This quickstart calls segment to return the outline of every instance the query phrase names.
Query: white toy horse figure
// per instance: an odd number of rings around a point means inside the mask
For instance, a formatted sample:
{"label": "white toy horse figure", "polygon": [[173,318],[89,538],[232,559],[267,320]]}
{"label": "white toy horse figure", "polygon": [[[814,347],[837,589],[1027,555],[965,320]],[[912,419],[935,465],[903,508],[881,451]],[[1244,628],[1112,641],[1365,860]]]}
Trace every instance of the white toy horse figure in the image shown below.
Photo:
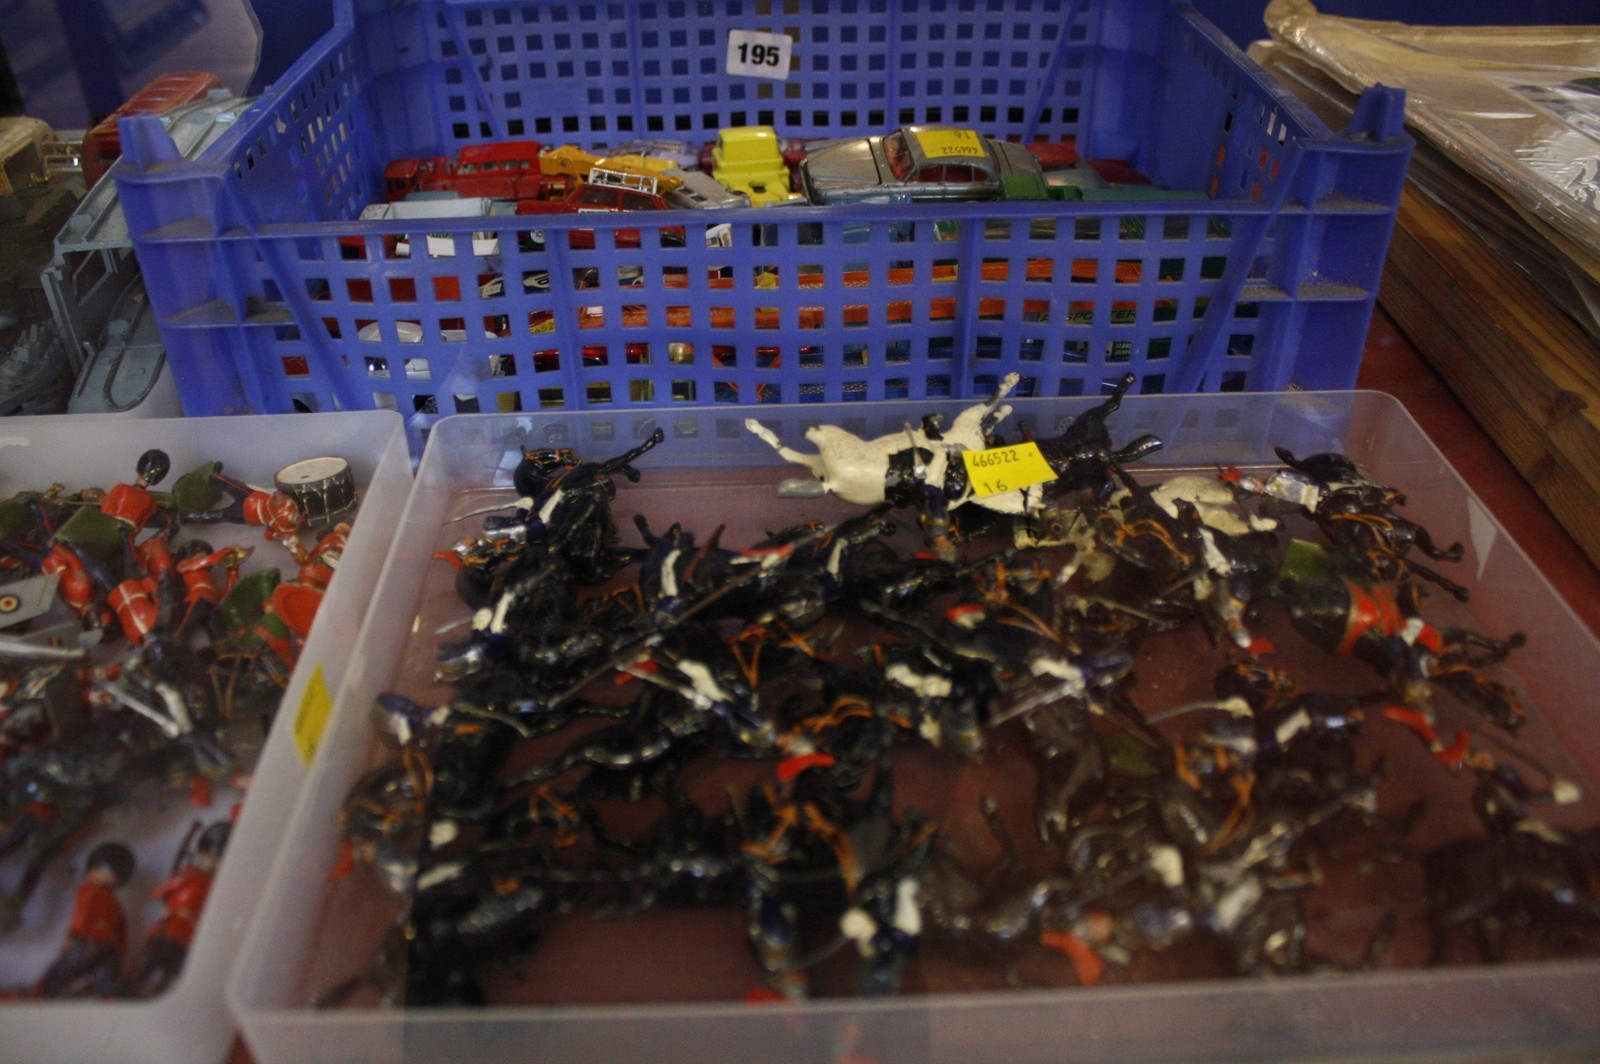
{"label": "white toy horse figure", "polygon": [[[836,425],[817,425],[804,434],[818,452],[806,455],[782,444],[775,434],[754,418],[745,420],[745,428],[771,446],[782,459],[809,468],[817,484],[808,487],[817,494],[831,493],[851,503],[873,505],[887,501],[900,505],[913,505],[925,489],[954,489],[943,496],[949,508],[971,501],[1000,512],[1019,513],[1027,506],[1020,490],[987,497],[974,497],[961,467],[960,452],[988,448],[988,435],[1013,409],[1000,403],[1018,384],[1018,374],[1009,374],[1002,381],[994,398],[960,412],[948,429],[942,429],[934,418],[925,418],[920,425],[868,440]],[[783,485],[786,492],[800,495],[806,488],[790,480]]]}
{"label": "white toy horse figure", "polygon": [[818,449],[816,454],[805,455],[782,444],[773,432],[754,419],[746,419],[745,428],[769,444],[781,458],[809,468],[816,482],[785,481],[779,492],[792,495],[832,493],[849,502],[865,505],[889,504],[916,508],[925,537],[943,553],[951,550],[949,512],[968,502],[1002,514],[1032,514],[1046,509],[1046,496],[1087,489],[1102,500],[1111,494],[1118,477],[1126,478],[1123,466],[1161,448],[1162,441],[1148,433],[1119,448],[1113,443],[1106,423],[1137,379],[1130,372],[1118,380],[1107,398],[1072,421],[1060,435],[1032,441],[1055,477],[1046,484],[979,496],[969,480],[961,452],[987,450],[991,432],[1013,409],[1000,403],[1018,384],[1018,374],[1007,374],[993,399],[962,411],[947,431],[933,417],[924,418],[922,424],[867,441],[838,426],[820,425],[807,430],[806,436]]}

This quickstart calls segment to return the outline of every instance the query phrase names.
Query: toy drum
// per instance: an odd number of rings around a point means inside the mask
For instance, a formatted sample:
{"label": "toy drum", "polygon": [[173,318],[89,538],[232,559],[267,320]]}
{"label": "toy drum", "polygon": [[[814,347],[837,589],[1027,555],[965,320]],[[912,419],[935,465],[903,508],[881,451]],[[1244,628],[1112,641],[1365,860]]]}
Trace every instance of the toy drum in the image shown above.
{"label": "toy drum", "polygon": [[293,463],[280,469],[273,477],[276,489],[294,499],[299,506],[307,526],[314,527],[331,524],[353,512],[357,502],[355,481],[348,462],[338,457],[317,457]]}

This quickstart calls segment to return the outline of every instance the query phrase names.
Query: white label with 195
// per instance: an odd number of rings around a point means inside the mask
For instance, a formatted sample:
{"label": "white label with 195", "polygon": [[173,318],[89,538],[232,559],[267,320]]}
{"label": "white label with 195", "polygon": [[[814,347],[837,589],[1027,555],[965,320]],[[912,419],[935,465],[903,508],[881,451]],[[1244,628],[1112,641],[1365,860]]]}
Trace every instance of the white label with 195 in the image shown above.
{"label": "white label with 195", "polygon": [[792,42],[788,35],[753,31],[729,30],[725,65],[727,75],[757,77],[786,81],[789,74]]}

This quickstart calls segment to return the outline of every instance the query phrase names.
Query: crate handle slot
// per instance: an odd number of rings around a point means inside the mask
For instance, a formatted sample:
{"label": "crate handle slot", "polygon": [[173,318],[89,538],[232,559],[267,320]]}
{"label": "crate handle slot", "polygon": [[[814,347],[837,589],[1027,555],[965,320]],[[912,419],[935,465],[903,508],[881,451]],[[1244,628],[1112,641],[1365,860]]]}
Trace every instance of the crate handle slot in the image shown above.
{"label": "crate handle slot", "polygon": [[[1228,316],[1238,304],[1251,268],[1265,240],[1282,213],[1290,189],[1298,180],[1302,161],[1314,146],[1302,146],[1289,157],[1285,170],[1273,188],[1267,211],[1254,217],[1253,229],[1242,247],[1249,250],[1232,258],[1224,272],[1217,296],[1208,305],[1193,339],[1193,355],[1175,377],[1175,389],[1184,392],[1198,392],[1225,354]],[[1368,141],[1379,144],[1403,135],[1404,91],[1377,85],[1363,91],[1343,137],[1348,142]]]}
{"label": "crate handle slot", "polygon": [[[251,246],[299,321],[315,321],[315,310],[302,286],[296,283],[293,272],[283,261],[282,242],[263,239],[264,226],[258,212],[240,191],[236,183],[224,182],[222,188],[227,201],[245,222]],[[301,338],[311,356],[309,362],[327,381],[339,410],[369,409],[371,404],[357,399],[349,375],[341,368],[339,356],[332,351],[324,334],[315,329],[302,331]],[[246,358],[250,370],[243,382],[256,409],[272,409],[265,402],[265,388],[256,359]]]}
{"label": "crate handle slot", "polygon": [[1078,22],[1083,0],[1073,0],[1066,12],[1061,24],[1060,35],[1046,65],[1022,140],[1026,144],[1036,139],[1039,126],[1058,73],[1065,60],[1065,56],[1070,44],[1072,29]]}
{"label": "crate handle slot", "polygon": [[487,72],[492,68],[493,58],[485,53],[482,62],[474,63],[471,59],[472,54],[468,41],[460,29],[460,16],[447,19],[448,30],[460,57],[459,65],[468,72],[477,100],[477,104],[492,125],[492,139],[501,140],[508,138],[508,127],[504,113],[496,104],[494,97],[485,83]]}
{"label": "crate handle slot", "polygon": [[1291,154],[1286,169],[1274,187],[1266,212],[1251,216],[1251,230],[1247,239],[1241,242],[1224,270],[1217,294],[1210,299],[1193,338],[1191,354],[1175,377],[1176,391],[1195,392],[1203,390],[1203,385],[1225,352],[1228,318],[1236,308],[1250,271],[1266,238],[1281,214],[1288,197],[1288,190],[1296,178],[1304,151],[1297,151]]}

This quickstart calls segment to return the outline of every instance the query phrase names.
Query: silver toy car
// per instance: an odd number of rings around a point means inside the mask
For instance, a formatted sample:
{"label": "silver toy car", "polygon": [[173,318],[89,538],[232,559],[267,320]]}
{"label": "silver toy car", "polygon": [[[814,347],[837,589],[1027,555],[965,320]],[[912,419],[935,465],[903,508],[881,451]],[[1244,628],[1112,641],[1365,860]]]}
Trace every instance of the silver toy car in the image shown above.
{"label": "silver toy car", "polygon": [[835,140],[811,147],[799,169],[802,191],[813,204],[884,203],[996,199],[1008,196],[1007,185],[1036,188],[1043,182],[1040,164],[1023,145],[989,138],[970,129],[938,126],[905,126],[886,135]]}

